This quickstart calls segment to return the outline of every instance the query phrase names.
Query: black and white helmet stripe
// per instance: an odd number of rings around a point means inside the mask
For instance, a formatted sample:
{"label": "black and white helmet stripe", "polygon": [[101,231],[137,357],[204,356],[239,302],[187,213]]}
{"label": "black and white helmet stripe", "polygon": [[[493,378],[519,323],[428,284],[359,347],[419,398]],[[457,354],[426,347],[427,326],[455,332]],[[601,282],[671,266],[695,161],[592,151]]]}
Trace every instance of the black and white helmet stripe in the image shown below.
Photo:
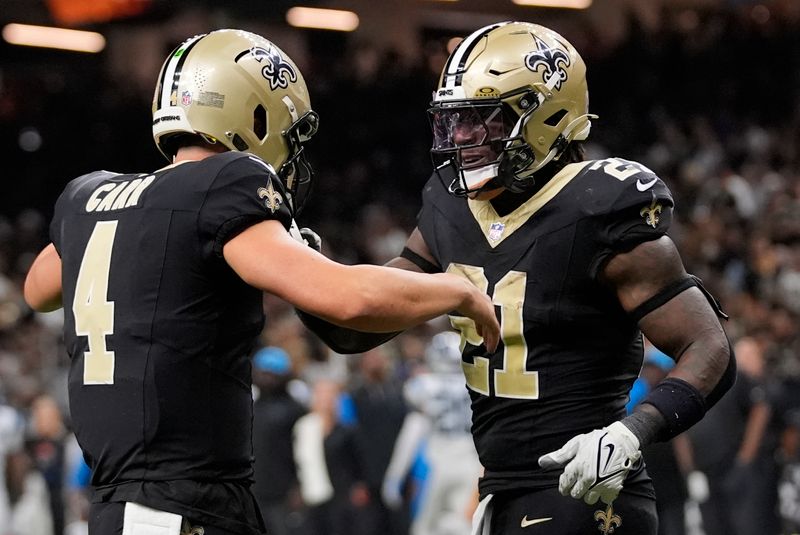
{"label": "black and white helmet stripe", "polygon": [[156,105],[156,110],[160,110],[164,106],[169,104],[172,93],[177,91],[179,81],[182,68],[191,50],[206,34],[200,34],[187,40],[177,47],[170,56],[163,68],[159,82],[160,92]]}
{"label": "black and white helmet stripe", "polygon": [[467,61],[471,52],[484,36],[493,30],[510,23],[508,22],[503,22],[486,26],[474,32],[461,41],[451,55],[444,69],[444,79],[442,85],[445,88],[452,88],[461,85],[462,77]]}

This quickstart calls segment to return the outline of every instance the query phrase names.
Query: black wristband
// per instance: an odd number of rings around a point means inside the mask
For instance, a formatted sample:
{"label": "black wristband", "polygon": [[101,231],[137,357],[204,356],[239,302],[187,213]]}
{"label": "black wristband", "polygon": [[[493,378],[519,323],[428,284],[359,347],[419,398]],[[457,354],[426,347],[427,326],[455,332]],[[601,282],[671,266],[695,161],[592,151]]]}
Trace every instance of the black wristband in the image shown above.
{"label": "black wristband", "polygon": [[687,382],[676,378],[670,377],[657,384],[641,403],[647,403],[655,407],[665,419],[666,424],[660,432],[654,437],[658,441],[666,441],[689,429],[693,425],[703,418],[706,411],[705,399],[701,392]]}

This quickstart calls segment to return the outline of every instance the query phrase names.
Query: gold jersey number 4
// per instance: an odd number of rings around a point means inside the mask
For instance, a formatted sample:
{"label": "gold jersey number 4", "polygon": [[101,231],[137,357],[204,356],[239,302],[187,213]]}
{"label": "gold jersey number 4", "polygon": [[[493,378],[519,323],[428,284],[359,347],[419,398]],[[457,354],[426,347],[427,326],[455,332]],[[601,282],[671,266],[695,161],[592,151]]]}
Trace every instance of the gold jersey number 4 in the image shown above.
{"label": "gold jersey number 4", "polygon": [[114,384],[115,353],[107,349],[105,337],[114,333],[114,301],[107,301],[112,251],[118,220],[97,222],[89,239],[85,249],[77,279],[72,308],[75,320],[76,336],[87,336],[87,350],[84,354],[84,364],[83,379],[85,385]]}
{"label": "gold jersey number 4", "polygon": [[[492,297],[494,304],[500,307],[501,338],[503,342],[503,368],[491,370],[489,358],[483,357],[474,357],[471,362],[461,362],[468,387],[472,390],[487,396],[491,394],[490,381],[494,381],[494,395],[498,397],[521,399],[539,399],[539,385],[538,372],[526,369],[528,349],[523,330],[523,314],[526,284],[526,273],[512,270],[505,274],[495,285]],[[483,267],[453,263],[448,266],[447,272],[464,277],[484,292],[488,292],[488,282]],[[475,324],[471,319],[459,316],[450,316],[451,325],[460,331],[462,352],[467,343],[478,347],[483,341],[477,332]]]}

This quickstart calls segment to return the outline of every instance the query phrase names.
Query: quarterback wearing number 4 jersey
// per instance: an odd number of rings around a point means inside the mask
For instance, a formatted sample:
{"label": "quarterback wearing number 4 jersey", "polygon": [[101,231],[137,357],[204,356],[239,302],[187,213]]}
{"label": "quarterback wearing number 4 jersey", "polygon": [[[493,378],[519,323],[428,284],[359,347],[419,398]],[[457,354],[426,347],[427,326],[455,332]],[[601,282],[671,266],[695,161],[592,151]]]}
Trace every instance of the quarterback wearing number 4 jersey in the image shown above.
{"label": "quarterback wearing number 4 jersey", "polygon": [[[725,316],[699,280],[687,274],[668,234],[674,203],[666,184],[643,165],[617,158],[585,162],[581,142],[588,138],[593,115],[589,114],[585,66],[578,52],[560,35],[535,23],[503,22],[481,28],[463,39],[448,58],[429,110],[433,133],[434,175],[425,187],[418,223],[400,256],[388,265],[425,272],[447,271],[464,277],[492,297],[501,325],[501,347],[491,351],[468,318],[451,313],[451,323],[462,333],[462,367],[471,398],[473,439],[485,472],[479,484],[481,500],[473,521],[473,533],[573,535],[597,532],[621,535],[655,535],[657,528],[653,488],[641,459],[640,447],[654,440],[667,440],[695,424],[732,384],[735,368],[729,345],[717,315]],[[625,411],[628,392],[643,362],[642,334],[678,362],[673,370],[628,417]],[[335,329],[301,313],[307,324],[342,351],[358,351],[387,339]]]}
{"label": "quarterback wearing number 4 jersey", "polygon": [[[229,151],[201,161],[183,163],[146,176],[94,173],[71,181],[57,203],[50,238],[62,259],[64,284],[63,301],[74,305],[74,314],[65,314],[65,347],[73,359],[69,379],[70,405],[75,432],[91,468],[96,500],[140,503],[181,513],[201,524],[217,521],[232,531],[258,532],[239,519],[255,518],[255,507],[245,483],[252,478],[251,445],[240,437],[249,436],[252,417],[249,352],[263,324],[262,295],[225,266],[220,254],[222,245],[255,221],[273,219],[289,230],[292,220],[286,202],[276,202],[274,213],[257,194],[265,186],[278,199],[286,199],[283,188],[257,157]],[[229,516],[214,511],[223,503],[235,512]],[[193,496],[191,505],[184,502],[184,495]]]}
{"label": "quarterback wearing number 4 jersey", "polygon": [[25,298],[33,309],[43,311],[65,306],[65,344],[70,356],[69,399],[76,436],[92,472],[93,497],[89,513],[89,535],[258,535],[265,529],[251,489],[253,477],[251,371],[249,356],[264,322],[261,291],[268,291],[300,308],[342,326],[376,332],[406,328],[456,308],[475,320],[490,346],[496,347],[500,327],[488,296],[456,275],[420,275],[374,266],[345,266],[328,260],[307,246],[293,219],[312,177],[302,146],[317,130],[317,114],[311,110],[306,85],[296,66],[277,46],[260,36],[239,30],[219,30],[190,38],[175,49],[162,68],[154,98],[153,133],[157,146],[172,164],[156,172],[141,174],[91,173],[71,181],[58,200],[50,230],[52,242],[37,256],[25,280]]}

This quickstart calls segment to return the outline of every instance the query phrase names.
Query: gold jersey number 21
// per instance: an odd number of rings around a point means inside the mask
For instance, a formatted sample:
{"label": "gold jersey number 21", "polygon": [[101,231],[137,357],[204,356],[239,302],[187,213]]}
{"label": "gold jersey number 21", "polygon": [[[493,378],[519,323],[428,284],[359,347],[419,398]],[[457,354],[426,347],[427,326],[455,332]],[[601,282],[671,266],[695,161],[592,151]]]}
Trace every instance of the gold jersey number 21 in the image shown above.
{"label": "gold jersey number 21", "polygon": [[[472,390],[487,396],[491,393],[490,380],[494,380],[494,395],[498,397],[521,399],[539,399],[538,371],[528,371],[526,367],[528,352],[527,344],[523,333],[523,314],[526,284],[526,273],[511,270],[496,283],[492,297],[494,304],[500,306],[501,314],[501,338],[503,342],[503,366],[491,374],[489,358],[483,357],[475,357],[472,362],[461,362],[468,387]],[[453,263],[448,266],[447,272],[464,277],[485,293],[488,289],[488,281],[482,267]],[[461,332],[462,350],[466,343],[478,346],[484,341],[477,333],[475,324],[470,318],[450,316],[452,326]]]}
{"label": "gold jersey number 21", "polygon": [[114,333],[114,302],[107,300],[112,251],[118,220],[97,222],[86,246],[78,275],[72,309],[75,320],[75,329],[77,336],[87,336],[87,350],[84,354],[84,368],[83,377],[85,385],[114,384],[114,375],[115,353],[107,349],[106,336]]}

